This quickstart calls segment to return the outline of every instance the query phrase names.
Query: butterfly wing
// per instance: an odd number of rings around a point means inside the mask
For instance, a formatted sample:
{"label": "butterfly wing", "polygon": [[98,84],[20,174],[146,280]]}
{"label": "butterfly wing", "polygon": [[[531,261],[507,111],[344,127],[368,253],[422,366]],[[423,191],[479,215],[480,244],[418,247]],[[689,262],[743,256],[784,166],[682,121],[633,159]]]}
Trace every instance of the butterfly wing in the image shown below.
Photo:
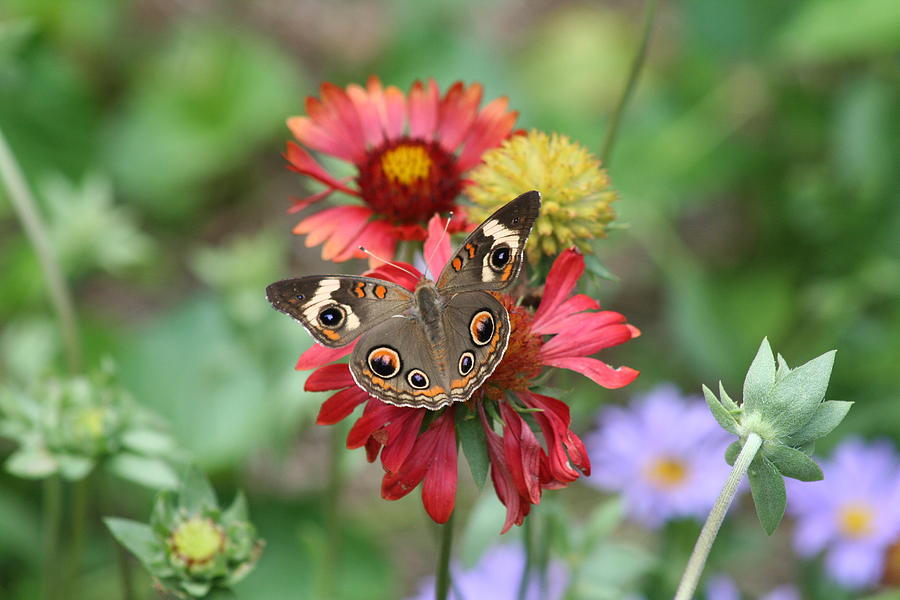
{"label": "butterfly wing", "polygon": [[422,321],[412,314],[385,320],[359,339],[349,361],[351,373],[358,386],[384,402],[398,406],[436,410],[451,403],[450,388],[442,358],[444,343],[439,340],[436,345],[430,338]]}
{"label": "butterfly wing", "polygon": [[367,331],[394,315],[402,314],[412,305],[413,294],[397,284],[373,278],[337,275],[324,275],[282,280],[267,286],[267,298],[276,310],[289,315],[301,323],[318,342],[327,347],[340,347],[348,344]]}
{"label": "butterfly wing", "polygon": [[493,213],[485,222],[469,235],[461,247],[444,268],[438,280],[437,287],[445,295],[472,290],[498,291],[507,288],[516,278],[521,268],[526,241],[539,214],[541,201],[539,191],[530,191],[519,196]]}

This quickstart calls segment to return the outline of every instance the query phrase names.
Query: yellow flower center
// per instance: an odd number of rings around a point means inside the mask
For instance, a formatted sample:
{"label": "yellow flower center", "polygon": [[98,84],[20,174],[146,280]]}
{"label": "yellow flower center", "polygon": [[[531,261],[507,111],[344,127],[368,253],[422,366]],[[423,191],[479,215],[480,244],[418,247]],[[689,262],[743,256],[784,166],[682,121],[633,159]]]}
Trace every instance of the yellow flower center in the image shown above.
{"label": "yellow flower center", "polygon": [[871,507],[864,503],[857,502],[844,505],[838,512],[839,527],[841,531],[845,536],[856,539],[866,537],[873,532],[872,524],[875,514]]}
{"label": "yellow flower center", "polygon": [[687,477],[687,467],[683,462],[677,459],[669,457],[660,457],[652,462],[646,470],[646,474],[649,481],[660,488],[669,489],[677,487],[683,483]]}
{"label": "yellow flower center", "polygon": [[393,181],[407,185],[427,178],[430,172],[432,161],[425,149],[418,145],[400,145],[385,152],[381,158],[381,167],[386,176]]}
{"label": "yellow flower center", "polygon": [[190,564],[202,563],[207,562],[223,549],[225,540],[222,530],[210,518],[192,517],[178,526],[172,534],[170,541],[172,551],[184,560]]}
{"label": "yellow flower center", "polygon": [[84,438],[95,439],[102,436],[104,429],[104,421],[106,413],[102,408],[95,407],[89,408],[79,412],[75,418],[73,423],[76,434],[80,437]]}

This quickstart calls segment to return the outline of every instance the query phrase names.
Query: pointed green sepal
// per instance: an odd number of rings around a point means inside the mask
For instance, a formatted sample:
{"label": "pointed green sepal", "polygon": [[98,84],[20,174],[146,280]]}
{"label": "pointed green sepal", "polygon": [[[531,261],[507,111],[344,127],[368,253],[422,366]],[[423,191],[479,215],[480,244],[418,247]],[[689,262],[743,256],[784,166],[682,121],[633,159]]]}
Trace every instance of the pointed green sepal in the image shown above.
{"label": "pointed green sepal", "polygon": [[750,411],[757,410],[768,395],[775,382],[775,359],[767,338],[764,338],[752,363],[746,375],[743,390],[743,405],[745,410]]}
{"label": "pointed green sepal", "polygon": [[145,565],[149,569],[154,561],[154,557],[160,550],[161,546],[151,527],[146,524],[127,519],[107,517],[103,520],[113,536]]}
{"label": "pointed green sepal", "polygon": [[798,447],[809,443],[826,435],[839,425],[846,416],[853,402],[845,401],[825,401],[819,405],[809,421],[798,431],[791,434],[786,441],[792,446]]}
{"label": "pointed green sepal", "polygon": [[187,468],[183,476],[181,486],[179,490],[179,505],[184,508],[191,514],[199,514],[205,509],[217,508],[218,503],[215,492],[206,476],[198,467],[192,465]]}
{"label": "pointed green sepal", "polygon": [[721,381],[719,381],[719,397],[722,404],[729,412],[736,412],[740,410],[740,408],[730,397],[725,390],[723,385]]}
{"label": "pointed green sepal", "polygon": [[706,401],[714,417],[721,427],[730,433],[738,435],[738,423],[709,388],[703,385],[702,388]]}
{"label": "pointed green sepal", "polygon": [[727,463],[731,466],[733,466],[742,448],[742,445],[740,441],[736,441],[731,444],[727,447],[725,454],[725,459]]}
{"label": "pointed green sepal", "polygon": [[457,430],[462,448],[470,469],[474,481],[480,490],[485,485],[489,467],[489,459],[486,435],[478,417],[468,418],[462,410],[458,410],[456,420]]}
{"label": "pointed green sepal", "polygon": [[752,496],[759,520],[767,534],[771,535],[775,530],[783,517],[786,505],[786,491],[783,478],[774,465],[765,457],[764,453],[759,452],[752,462],[748,470],[748,476],[750,483]]}
{"label": "pointed green sepal", "polygon": [[835,352],[832,350],[792,370],[777,381],[770,393],[764,396],[759,405],[759,412],[774,428],[778,435],[788,435],[803,428],[811,419],[824,398],[834,362]]}
{"label": "pointed green sepal", "polygon": [[805,482],[822,480],[824,475],[821,469],[812,458],[800,450],[776,443],[769,444],[767,443],[764,448],[765,457],[769,460],[782,475]]}

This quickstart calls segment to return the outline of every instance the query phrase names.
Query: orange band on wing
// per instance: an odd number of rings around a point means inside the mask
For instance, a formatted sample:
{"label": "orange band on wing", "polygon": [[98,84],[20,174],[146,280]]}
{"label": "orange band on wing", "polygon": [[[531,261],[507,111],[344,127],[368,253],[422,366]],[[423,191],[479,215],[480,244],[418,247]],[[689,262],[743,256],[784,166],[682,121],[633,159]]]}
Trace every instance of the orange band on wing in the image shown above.
{"label": "orange band on wing", "polygon": [[387,293],[387,289],[385,286],[381,285],[377,285],[374,289],[374,294],[380,299],[386,298],[385,297]]}
{"label": "orange band on wing", "polygon": [[468,255],[470,259],[474,258],[476,250],[475,246],[471,243],[467,243],[464,248],[468,251]]}
{"label": "orange band on wing", "polygon": [[331,340],[334,341],[340,340],[341,336],[333,330],[329,329],[321,329],[321,333]]}
{"label": "orange band on wing", "polygon": [[451,265],[454,270],[458,272],[461,269],[462,265],[462,259],[458,256],[457,256],[452,260]]}
{"label": "orange band on wing", "polygon": [[357,282],[354,287],[353,291],[357,297],[362,298],[365,296],[365,282]]}

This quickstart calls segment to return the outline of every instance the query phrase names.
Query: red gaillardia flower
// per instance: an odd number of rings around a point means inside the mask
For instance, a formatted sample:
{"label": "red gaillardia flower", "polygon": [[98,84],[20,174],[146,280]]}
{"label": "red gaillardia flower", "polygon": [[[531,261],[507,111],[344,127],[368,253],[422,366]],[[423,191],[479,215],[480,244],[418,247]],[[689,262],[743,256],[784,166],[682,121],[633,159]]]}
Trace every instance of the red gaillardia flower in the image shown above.
{"label": "red gaillardia flower", "polygon": [[[613,368],[590,355],[640,335],[619,313],[599,310],[598,302],[583,294],[571,295],[584,269],[584,258],[575,248],[564,251],[552,265],[540,304],[534,312],[517,304],[509,296],[499,296],[510,313],[511,331],[507,351],[492,375],[467,402],[454,404],[440,411],[394,406],[376,399],[355,385],[346,363],[327,364],[351,353],[353,346],[329,350],[316,344],[300,357],[297,370],[316,369],[306,380],[306,391],[337,391],[322,404],[316,423],[323,425],[333,424],[349,416],[361,403],[366,405],[347,437],[347,448],[365,447],[370,463],[380,455],[385,472],[381,495],[388,500],[400,499],[421,484],[423,505],[433,520],[444,524],[453,512],[457,483],[457,426],[462,420],[480,422],[494,489],[508,511],[502,532],[523,521],[532,505],[540,503],[542,489],[559,489],[591,470],[582,440],[570,429],[569,406],[557,399],[530,391],[545,366],[577,370],[605,388],[619,388],[632,382],[639,373],[627,367]],[[437,273],[451,253],[447,236],[434,240],[442,231],[437,215],[430,221],[426,253],[437,243],[430,270]],[[412,291],[421,275],[410,265],[398,263],[415,275],[407,274],[387,264],[374,270],[369,275],[396,282]]]}
{"label": "red gaillardia flower", "polygon": [[[366,256],[357,249],[361,244],[382,257],[393,257],[397,240],[425,240],[425,224],[434,213],[457,212],[450,228],[451,233],[467,229],[468,223],[455,202],[465,183],[464,173],[480,163],[483,152],[500,144],[511,132],[518,112],[507,110],[508,101],[506,97],[496,98],[479,111],[483,88],[477,83],[467,87],[458,81],[441,97],[435,80],[414,83],[407,95],[394,86],[383,87],[377,76],[370,77],[365,88],[351,83],[345,90],[329,82],[321,85],[320,98],[308,97],[306,103],[307,116],[293,116],[286,122],[299,143],[288,142],[285,156],[291,169],[325,184],[325,191],[295,201],[289,212],[297,212],[338,191],[360,198],[365,205],[346,205],[324,209],[298,222],[293,233],[305,235],[308,248],[323,243],[322,258],[338,262]],[[305,148],[352,162],[357,171],[355,177],[337,178],[320,165]]]}

